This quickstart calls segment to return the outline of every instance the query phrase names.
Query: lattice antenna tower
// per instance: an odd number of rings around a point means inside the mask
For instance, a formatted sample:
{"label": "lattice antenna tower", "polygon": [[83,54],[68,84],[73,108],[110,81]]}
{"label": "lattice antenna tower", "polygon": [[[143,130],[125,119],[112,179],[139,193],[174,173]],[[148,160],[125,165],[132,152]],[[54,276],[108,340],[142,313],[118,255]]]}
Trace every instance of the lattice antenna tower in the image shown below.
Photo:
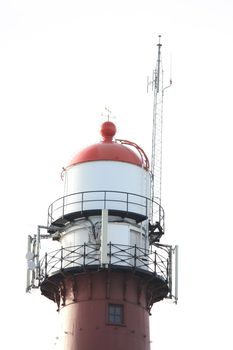
{"label": "lattice antenna tower", "polygon": [[[169,85],[164,88],[163,81],[163,72],[161,52],[161,35],[159,35],[159,40],[157,46],[158,50],[157,53],[157,57],[156,66],[153,72],[152,81],[148,82],[148,86],[151,85],[154,93],[153,108],[153,115],[152,138],[151,163],[151,196],[152,202],[151,215],[151,219],[153,223],[155,215],[153,205],[154,201],[158,203],[161,212],[161,200],[162,178],[162,140],[163,118],[163,98],[165,89],[171,86],[171,79]],[[162,214],[163,213],[159,212],[159,222]],[[158,213],[156,213],[156,218],[158,215]]]}

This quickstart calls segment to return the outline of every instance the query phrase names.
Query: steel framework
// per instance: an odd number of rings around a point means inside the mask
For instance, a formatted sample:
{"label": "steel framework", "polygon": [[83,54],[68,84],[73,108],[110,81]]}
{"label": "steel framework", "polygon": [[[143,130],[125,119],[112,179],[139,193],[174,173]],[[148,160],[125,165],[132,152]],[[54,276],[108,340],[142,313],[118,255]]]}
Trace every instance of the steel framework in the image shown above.
{"label": "steel framework", "polygon": [[169,245],[159,244],[155,244],[148,249],[139,248],[135,245],[131,246],[126,245],[114,244],[110,242],[107,247],[107,264],[101,264],[100,251],[100,244],[87,244],[72,246],[60,249],[47,253],[39,260],[39,264],[32,269],[31,279],[28,282],[28,291],[32,289],[41,287],[49,278],[60,274],[64,274],[76,271],[80,273],[89,270],[97,271],[107,269],[121,269],[145,275],[151,278],[155,278],[168,288],[168,292],[166,298],[177,300],[177,296],[176,283],[174,288],[172,281],[176,281],[176,248]]}

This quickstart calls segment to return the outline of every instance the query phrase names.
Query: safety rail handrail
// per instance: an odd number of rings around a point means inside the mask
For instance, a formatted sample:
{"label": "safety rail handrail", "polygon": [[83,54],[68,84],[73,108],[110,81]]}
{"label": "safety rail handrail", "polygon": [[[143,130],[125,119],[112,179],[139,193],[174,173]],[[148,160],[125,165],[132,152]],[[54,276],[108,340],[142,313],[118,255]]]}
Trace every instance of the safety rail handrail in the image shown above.
{"label": "safety rail handrail", "polygon": [[[108,265],[114,267],[122,266],[152,273],[166,281],[169,281],[169,250],[160,249],[158,245],[154,250],[141,248],[136,245],[128,246],[129,245],[114,244],[110,242],[108,245]],[[84,243],[83,245],[79,245],[67,247],[62,247],[59,249],[45,254],[45,256],[40,261],[40,281],[42,281],[49,276],[73,267],[84,269],[93,266],[101,267],[100,252],[100,244],[90,244]]]}
{"label": "safety rail handrail", "polygon": [[[97,190],[93,191],[86,191],[78,192],[66,195],[57,199],[49,206],[48,211],[48,227],[50,227],[54,221],[54,212],[61,210],[61,217],[64,218],[65,208],[66,208],[72,205],[77,204],[81,205],[81,213],[84,209],[84,204],[94,202],[99,202],[103,204],[102,209],[107,209],[107,203],[118,203],[125,204],[124,212],[129,212],[130,206],[132,205],[145,210],[145,215],[153,222],[158,221],[164,230],[164,211],[161,205],[157,201],[153,200],[153,211],[152,218],[149,218],[150,214],[150,209],[152,202],[150,198],[134,193],[121,191],[105,190]],[[125,196],[125,200],[122,198],[109,198],[108,195],[111,194],[116,194]],[[100,198],[93,198],[87,197],[91,194],[100,194]],[[72,201],[67,202],[67,199],[72,200]],[[75,200],[75,196],[80,198],[76,199]],[[74,200],[71,199],[74,198]]]}

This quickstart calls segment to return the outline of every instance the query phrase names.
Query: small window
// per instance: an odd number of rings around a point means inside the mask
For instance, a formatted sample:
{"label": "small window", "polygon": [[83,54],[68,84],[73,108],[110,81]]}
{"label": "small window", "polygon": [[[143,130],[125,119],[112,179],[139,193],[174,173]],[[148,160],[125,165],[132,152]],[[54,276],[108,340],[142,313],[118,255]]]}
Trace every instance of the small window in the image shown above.
{"label": "small window", "polygon": [[123,310],[123,305],[119,304],[109,304],[108,311],[108,319],[109,323],[114,324],[122,324],[124,323]]}

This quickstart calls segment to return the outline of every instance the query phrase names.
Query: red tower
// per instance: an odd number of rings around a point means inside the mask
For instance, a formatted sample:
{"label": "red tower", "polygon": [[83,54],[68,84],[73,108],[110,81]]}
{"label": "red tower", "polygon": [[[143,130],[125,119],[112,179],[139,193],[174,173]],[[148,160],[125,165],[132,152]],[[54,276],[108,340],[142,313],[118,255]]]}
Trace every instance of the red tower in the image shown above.
{"label": "red tower", "polygon": [[[101,126],[103,140],[80,151],[63,171],[64,195],[51,204],[48,211],[48,226],[39,226],[37,235],[29,238],[28,252],[27,257],[29,262],[28,277],[28,290],[33,287],[39,287],[43,295],[56,303],[61,321],[61,333],[59,337],[59,349],[68,350],[98,350],[102,349],[121,350],[150,350],[149,317],[152,305],[166,297],[172,298],[172,247],[159,244],[159,240],[164,230],[164,214],[160,205],[151,199],[151,178],[148,159],[142,149],[134,143],[124,140],[115,140],[116,126],[108,121]],[[60,249],[46,253],[43,257],[39,257],[40,240],[45,237],[60,242]],[[47,235],[41,235],[41,229],[47,229]],[[153,207],[154,215],[150,214]]]}

